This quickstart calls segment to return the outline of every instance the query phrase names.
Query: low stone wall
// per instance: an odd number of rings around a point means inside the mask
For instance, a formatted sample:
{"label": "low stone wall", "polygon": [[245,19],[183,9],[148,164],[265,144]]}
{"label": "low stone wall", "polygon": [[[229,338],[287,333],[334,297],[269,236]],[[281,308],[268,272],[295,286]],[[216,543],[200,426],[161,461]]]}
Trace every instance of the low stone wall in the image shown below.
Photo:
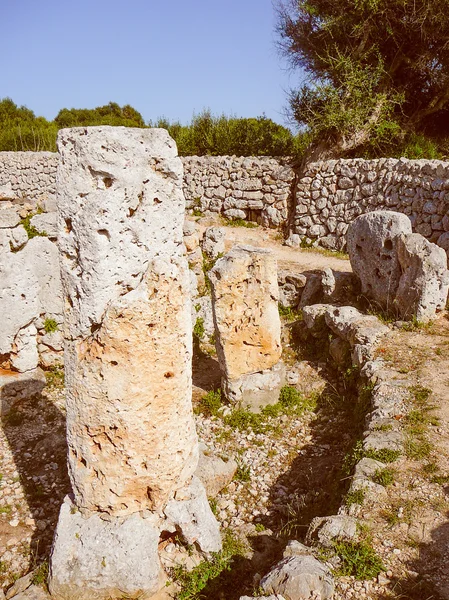
{"label": "low stone wall", "polygon": [[285,225],[288,219],[289,208],[293,202],[293,186],[295,174],[287,160],[267,157],[215,157],[206,156],[202,157],[183,157],[184,171],[184,192],[188,208],[221,213],[227,218],[253,220],[265,226],[274,228]]}
{"label": "low stone wall", "polygon": [[295,193],[296,201],[293,232],[300,236],[316,240],[323,246],[333,249],[340,249],[345,246],[347,226],[356,217],[361,214],[384,208],[404,213],[409,216],[412,223],[413,230],[449,251],[449,163],[440,161],[393,159],[366,160],[362,159],[341,159],[311,164],[301,178],[297,181]]}
{"label": "low stone wall", "polygon": [[58,160],[58,154],[50,152],[0,152],[0,198],[8,198],[22,199],[34,205],[38,204],[50,210],[55,208],[55,183]]}

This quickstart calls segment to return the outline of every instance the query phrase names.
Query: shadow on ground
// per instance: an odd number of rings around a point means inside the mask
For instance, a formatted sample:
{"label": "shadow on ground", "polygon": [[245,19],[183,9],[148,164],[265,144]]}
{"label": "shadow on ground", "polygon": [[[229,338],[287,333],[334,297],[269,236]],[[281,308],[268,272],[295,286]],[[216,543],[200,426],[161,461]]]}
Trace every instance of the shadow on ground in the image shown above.
{"label": "shadow on ground", "polygon": [[1,395],[2,411],[2,426],[10,447],[29,509],[36,526],[31,542],[30,559],[34,565],[48,556],[62,501],[65,495],[71,491],[67,470],[66,458],[67,452],[65,426],[65,417],[43,391],[44,383],[31,379],[20,383],[22,400],[11,403],[11,397],[17,397],[17,383],[12,382],[3,386]]}

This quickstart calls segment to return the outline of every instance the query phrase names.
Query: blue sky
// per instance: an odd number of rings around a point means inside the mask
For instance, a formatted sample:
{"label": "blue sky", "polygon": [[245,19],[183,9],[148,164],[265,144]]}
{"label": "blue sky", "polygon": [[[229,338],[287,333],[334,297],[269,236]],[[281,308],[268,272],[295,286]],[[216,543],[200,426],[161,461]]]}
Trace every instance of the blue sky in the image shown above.
{"label": "blue sky", "polygon": [[246,117],[264,114],[276,121],[285,124],[286,91],[298,82],[298,74],[289,74],[276,49],[275,18],[271,0],[39,0],[0,0],[0,15],[2,26],[2,45],[0,97],[9,96],[18,104],[27,106],[37,114],[53,120],[60,108],[90,108],[113,101],[134,106],[148,120],[162,116],[185,123],[204,108],[210,108],[214,114],[226,113]]}

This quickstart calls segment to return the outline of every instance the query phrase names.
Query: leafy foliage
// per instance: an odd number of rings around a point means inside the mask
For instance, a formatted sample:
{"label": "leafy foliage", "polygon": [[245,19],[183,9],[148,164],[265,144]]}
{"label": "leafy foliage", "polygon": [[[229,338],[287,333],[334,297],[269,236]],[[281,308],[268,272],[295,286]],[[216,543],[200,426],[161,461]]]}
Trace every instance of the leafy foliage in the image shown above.
{"label": "leafy foliage", "polygon": [[357,579],[362,580],[372,579],[385,569],[381,559],[375,551],[371,544],[367,539],[359,542],[345,541],[340,541],[334,542],[334,548],[341,560],[341,565],[337,573],[341,576],[353,576]]}
{"label": "leafy foliage", "polygon": [[178,122],[171,122],[165,118],[161,118],[150,126],[166,128],[176,141],[179,154],[183,156],[204,155],[273,156],[285,156],[294,154],[295,140],[290,130],[276,123],[264,116],[253,118],[238,118],[234,116],[229,117],[225,115],[215,116],[209,110],[205,110],[194,116],[189,125],[182,125]]}
{"label": "leafy foliage", "polygon": [[310,79],[300,89],[291,92],[289,100],[292,116],[299,125],[305,126],[316,149],[320,147],[321,154],[340,155],[362,154],[372,156],[386,154],[395,155],[405,149],[409,155],[418,155],[426,151],[422,136],[449,135],[449,55],[447,44],[449,37],[449,15],[446,5],[438,0],[343,0],[336,2],[325,0],[278,0],[278,29],[281,49],[293,67],[304,69]]}

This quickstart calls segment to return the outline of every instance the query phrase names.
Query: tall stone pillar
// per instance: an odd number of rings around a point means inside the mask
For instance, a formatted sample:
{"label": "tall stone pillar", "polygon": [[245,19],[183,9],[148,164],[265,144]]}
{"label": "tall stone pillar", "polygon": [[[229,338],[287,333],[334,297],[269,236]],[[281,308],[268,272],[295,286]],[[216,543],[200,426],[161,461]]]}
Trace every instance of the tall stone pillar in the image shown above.
{"label": "tall stone pillar", "polygon": [[183,226],[185,202],[182,190],[182,166],[174,143],[165,130],[97,127],[60,130],[58,141],[60,160],[57,176],[60,263],[65,303],[65,363],[67,406],[68,463],[74,498],[67,498],[61,510],[52,552],[49,583],[52,594],[65,600],[150,597],[164,584],[157,551],[160,531],[175,529],[206,552],[220,549],[220,537],[201,485],[193,476],[198,460],[198,445],[191,405],[191,368],[192,348],[188,266],[183,251]]}
{"label": "tall stone pillar", "polygon": [[222,374],[222,389],[225,395],[231,402],[241,404],[255,411],[278,401],[280,389],[285,381],[285,367],[280,359],[282,352],[280,337],[281,327],[278,306],[279,293],[278,288],[276,259],[271,251],[249,246],[237,246],[217,262],[208,275],[212,285],[212,301],[214,321],[216,330],[216,345],[218,358]]}

